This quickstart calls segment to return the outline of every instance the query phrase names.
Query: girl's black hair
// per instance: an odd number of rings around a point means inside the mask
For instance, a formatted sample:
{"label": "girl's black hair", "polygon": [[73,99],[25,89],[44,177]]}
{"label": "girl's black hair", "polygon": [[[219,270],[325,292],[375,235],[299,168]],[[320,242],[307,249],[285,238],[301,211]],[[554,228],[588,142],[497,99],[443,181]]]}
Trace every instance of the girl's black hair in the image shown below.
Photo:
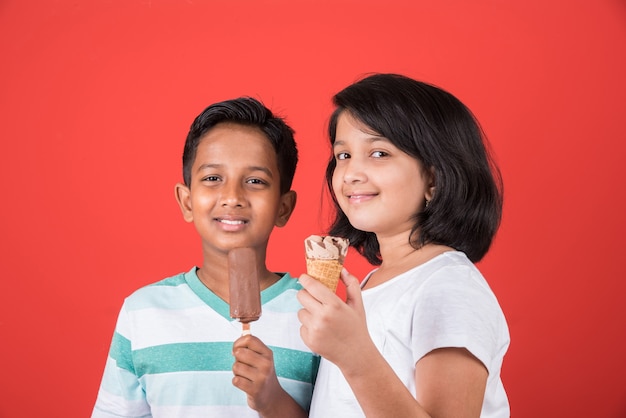
{"label": "girl's black hair", "polygon": [[[340,115],[345,111],[391,142],[402,151],[419,160],[425,169],[434,173],[434,195],[427,207],[415,214],[415,222],[409,239],[412,246],[418,248],[428,243],[442,244],[464,252],[472,262],[479,262],[489,249],[501,221],[503,197],[503,186],[500,171],[490,155],[486,138],[477,120],[468,108],[454,96],[438,87],[397,74],[374,74],[349,86],[335,95],[333,101],[336,107],[329,122],[329,134],[331,145],[335,142],[337,122]],[[381,265],[379,246],[375,233],[355,229],[340,208],[332,191],[332,177],[337,162],[331,154],[326,171],[326,180],[337,213],[328,234],[345,237],[372,264]]]}

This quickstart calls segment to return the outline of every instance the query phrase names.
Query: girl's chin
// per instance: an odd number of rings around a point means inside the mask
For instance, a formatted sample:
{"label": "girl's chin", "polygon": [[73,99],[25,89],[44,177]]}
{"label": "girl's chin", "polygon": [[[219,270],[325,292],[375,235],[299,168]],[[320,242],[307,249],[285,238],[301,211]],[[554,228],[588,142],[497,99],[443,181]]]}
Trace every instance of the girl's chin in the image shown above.
{"label": "girl's chin", "polygon": [[350,224],[355,228],[361,231],[375,233],[375,231],[371,222],[368,222],[356,220],[350,220]]}

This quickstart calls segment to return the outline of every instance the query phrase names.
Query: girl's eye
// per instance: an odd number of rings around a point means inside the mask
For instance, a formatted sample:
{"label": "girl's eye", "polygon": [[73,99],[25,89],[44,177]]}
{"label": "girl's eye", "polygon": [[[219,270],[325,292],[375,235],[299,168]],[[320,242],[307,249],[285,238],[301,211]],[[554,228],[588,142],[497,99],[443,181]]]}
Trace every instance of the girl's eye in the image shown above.
{"label": "girl's eye", "polygon": [[344,152],[341,152],[335,155],[337,156],[335,158],[338,160],[344,160],[350,158],[350,155],[348,153]]}
{"label": "girl's eye", "polygon": [[389,154],[383,151],[375,151],[370,155],[375,158],[380,158],[388,156]]}

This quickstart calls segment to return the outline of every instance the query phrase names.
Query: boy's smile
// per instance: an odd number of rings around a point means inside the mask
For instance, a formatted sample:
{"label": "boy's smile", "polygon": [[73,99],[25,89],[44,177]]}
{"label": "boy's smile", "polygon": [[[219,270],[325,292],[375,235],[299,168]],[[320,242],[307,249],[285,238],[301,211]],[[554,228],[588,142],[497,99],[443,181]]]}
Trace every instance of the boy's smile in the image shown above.
{"label": "boy's smile", "polygon": [[199,143],[192,171],[190,188],[183,185],[177,186],[177,195],[185,220],[193,222],[201,237],[206,250],[224,252],[236,247],[244,246],[264,248],[274,226],[283,226],[293,208],[288,198],[280,193],[280,175],[278,169],[276,153],[268,138],[258,128],[231,123],[220,123],[208,131]]}
{"label": "boy's smile", "polygon": [[216,218],[215,220],[223,225],[224,230],[229,231],[236,231],[240,230],[244,227],[247,222],[246,220],[242,219],[237,219],[226,217],[222,217],[220,218]]}

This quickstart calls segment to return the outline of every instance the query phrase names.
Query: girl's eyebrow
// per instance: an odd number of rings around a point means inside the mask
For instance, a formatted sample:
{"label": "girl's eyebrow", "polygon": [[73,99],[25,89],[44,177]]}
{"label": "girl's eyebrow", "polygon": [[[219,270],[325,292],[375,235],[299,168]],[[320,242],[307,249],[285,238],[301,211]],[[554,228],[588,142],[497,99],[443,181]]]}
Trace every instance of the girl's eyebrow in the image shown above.
{"label": "girl's eyebrow", "polygon": [[[381,141],[389,143],[391,143],[391,141],[385,137],[381,136],[371,136],[363,139],[370,144]],[[341,140],[336,140],[333,144],[333,148],[340,146],[344,146],[345,142]]]}
{"label": "girl's eyebrow", "polygon": [[[198,167],[197,172],[204,171],[202,170],[209,169],[215,169],[224,167],[224,165],[223,164],[213,163],[204,163],[206,164],[202,164]],[[260,166],[248,166],[247,168],[251,171],[260,171],[264,173],[273,179],[273,175],[271,171],[271,170],[266,167]]]}

